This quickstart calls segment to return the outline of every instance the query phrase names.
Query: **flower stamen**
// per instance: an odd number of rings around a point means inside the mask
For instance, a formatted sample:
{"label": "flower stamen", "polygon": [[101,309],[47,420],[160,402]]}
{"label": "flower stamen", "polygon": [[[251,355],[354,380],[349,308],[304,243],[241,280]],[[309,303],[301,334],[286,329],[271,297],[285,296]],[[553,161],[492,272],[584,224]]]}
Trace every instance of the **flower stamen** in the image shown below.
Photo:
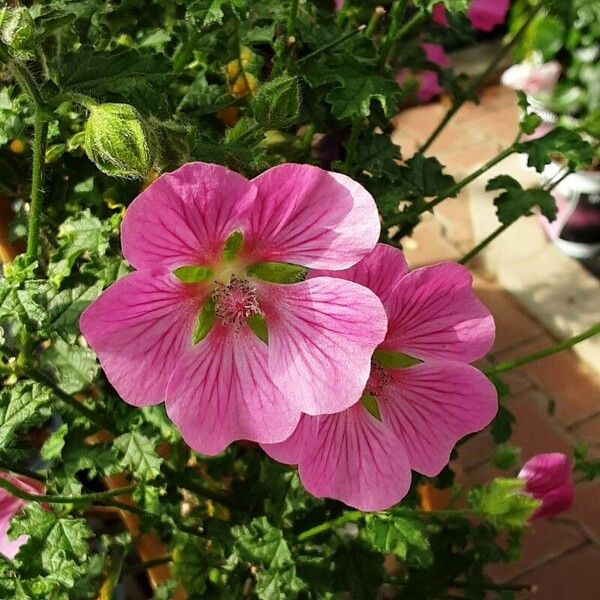
{"label": "flower stamen", "polygon": [[212,296],[215,303],[215,315],[223,324],[232,325],[235,329],[239,329],[246,320],[253,316],[263,314],[258,301],[256,288],[247,280],[232,276],[228,284],[224,284],[220,282],[216,282],[216,286]]}

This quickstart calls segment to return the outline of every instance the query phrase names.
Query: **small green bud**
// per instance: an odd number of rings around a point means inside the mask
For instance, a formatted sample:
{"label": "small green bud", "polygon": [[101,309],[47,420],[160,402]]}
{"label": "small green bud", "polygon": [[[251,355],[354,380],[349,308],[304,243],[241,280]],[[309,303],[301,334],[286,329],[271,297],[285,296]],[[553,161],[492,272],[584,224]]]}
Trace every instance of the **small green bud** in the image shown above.
{"label": "small green bud", "polygon": [[17,7],[13,8],[5,7],[0,10],[0,40],[8,46],[10,52],[13,56],[26,58],[34,54],[35,48],[35,27],[33,19],[29,11],[26,7]]}
{"label": "small green bud", "polygon": [[117,177],[128,178],[143,178],[147,176],[153,165],[156,148],[155,138],[140,115],[135,108],[127,104],[105,103],[90,108],[90,114],[85,126],[85,150],[87,155],[103,173]]}
{"label": "small green bud", "polygon": [[288,127],[297,121],[299,114],[300,103],[299,90],[296,78],[284,75],[271,80],[262,85],[252,100],[252,107],[255,119],[266,129],[278,129]]}

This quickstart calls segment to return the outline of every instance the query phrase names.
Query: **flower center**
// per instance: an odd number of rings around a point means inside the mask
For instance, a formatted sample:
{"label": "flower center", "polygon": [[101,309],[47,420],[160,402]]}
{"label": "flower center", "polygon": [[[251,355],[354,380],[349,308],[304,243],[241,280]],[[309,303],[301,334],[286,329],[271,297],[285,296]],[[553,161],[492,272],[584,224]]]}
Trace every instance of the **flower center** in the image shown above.
{"label": "flower center", "polygon": [[390,376],[377,360],[372,360],[370,375],[365,388],[365,391],[372,396],[376,398],[380,396],[390,381]]}
{"label": "flower center", "polygon": [[258,300],[256,288],[246,279],[239,278],[236,276],[231,276],[229,283],[225,284],[218,281],[212,295],[215,305],[215,315],[222,323],[239,328],[249,318],[256,315],[262,315]]}

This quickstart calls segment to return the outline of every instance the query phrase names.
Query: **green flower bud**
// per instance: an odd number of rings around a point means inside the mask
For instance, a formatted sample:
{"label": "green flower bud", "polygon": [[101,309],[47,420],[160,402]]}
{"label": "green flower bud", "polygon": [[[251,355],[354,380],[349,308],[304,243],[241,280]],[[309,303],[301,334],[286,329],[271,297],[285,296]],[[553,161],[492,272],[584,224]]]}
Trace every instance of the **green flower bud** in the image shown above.
{"label": "green flower bud", "polygon": [[155,137],[135,108],[126,104],[106,103],[90,108],[90,113],[85,128],[85,150],[87,155],[103,173],[117,177],[128,178],[143,178],[147,176],[153,165],[156,148]]}
{"label": "green flower bud", "polygon": [[34,53],[35,47],[35,27],[34,22],[29,11],[26,7],[17,7],[13,8],[5,7],[0,10],[0,40],[7,45],[12,55],[25,58],[30,56]]}

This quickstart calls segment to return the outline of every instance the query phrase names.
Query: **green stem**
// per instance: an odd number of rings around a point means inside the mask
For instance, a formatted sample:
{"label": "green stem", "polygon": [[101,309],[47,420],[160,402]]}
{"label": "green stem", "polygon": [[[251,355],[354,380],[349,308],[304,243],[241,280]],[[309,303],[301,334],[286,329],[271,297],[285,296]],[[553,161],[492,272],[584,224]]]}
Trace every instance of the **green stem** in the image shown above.
{"label": "green stem", "polygon": [[515,368],[538,360],[552,355],[574,346],[579,343],[596,335],[600,334],[600,321],[582,333],[557,343],[544,349],[522,357],[501,363],[483,371],[487,375],[494,375],[511,370]]}
{"label": "green stem", "polygon": [[458,262],[464,265],[477,255],[482,250],[489,244],[505,231],[514,221],[502,224],[472,249],[463,256]]}
{"label": "green stem", "polygon": [[28,68],[20,61],[16,59],[14,59],[8,62],[8,69],[23,91],[28,95],[36,110],[42,111],[45,107],[45,102],[38,86]]}
{"label": "green stem", "polygon": [[565,179],[574,172],[570,169],[566,169],[568,170],[559,177],[553,181],[549,181],[544,188],[545,190],[549,192],[553,190],[555,188]]}
{"label": "green stem", "polygon": [[357,29],[346,34],[319,48],[305,56],[297,60],[297,65],[316,56],[344,42],[350,38],[360,33],[366,29],[366,25],[362,25]]}
{"label": "green stem", "polygon": [[50,504],[89,504],[97,501],[101,501],[116,496],[128,494],[132,493],[136,488],[136,486],[127,486],[101,492],[91,493],[78,496],[51,495],[40,495],[27,492],[16,486],[4,479],[0,478],[0,487],[16,497],[28,501],[33,501]]}
{"label": "green stem", "polygon": [[[491,159],[471,174],[445,190],[432,200],[425,205],[425,207],[417,212],[410,212],[410,217],[416,217],[423,212],[430,211],[437,205],[443,201],[455,195],[459,192],[466,186],[506,158],[516,152],[516,146],[513,144]],[[386,222],[386,227],[402,224],[406,219],[407,213],[399,215],[396,219]]]}
{"label": "green stem", "polygon": [[346,174],[351,174],[356,155],[359,140],[362,129],[363,122],[362,118],[353,120],[350,136],[346,146],[346,155],[344,163],[344,170]]}
{"label": "green stem", "polygon": [[319,534],[339,527],[349,522],[358,521],[362,519],[369,514],[358,511],[350,511],[343,514],[339,517],[330,521],[324,522],[303,532],[298,535],[298,541],[303,541]]}
{"label": "green stem", "polygon": [[296,26],[296,22],[298,11],[299,0],[291,0],[291,4],[286,27],[287,36],[290,37],[295,34]]}
{"label": "green stem", "polygon": [[420,149],[420,152],[425,153],[441,132],[466,101],[474,96],[480,89],[504,58],[509,53],[522,37],[531,23],[542,7],[540,3],[532,12],[523,24],[508,43],[502,49],[479,76],[475,78],[465,91],[453,104],[441,121]]}
{"label": "green stem", "polygon": [[381,18],[385,13],[385,9],[382,6],[377,6],[374,10],[368,23],[367,28],[365,33],[367,37],[372,37],[375,32],[378,23]]}
{"label": "green stem", "polygon": [[427,15],[423,12],[418,12],[404,25],[392,39],[390,47],[384,55],[386,65],[390,62],[394,56],[399,42],[420,25],[425,19]]}
{"label": "green stem", "polygon": [[43,191],[42,184],[43,169],[48,130],[48,123],[40,109],[36,108],[35,115],[33,149],[32,183],[31,185],[30,208],[28,224],[27,255],[31,260],[36,260],[38,253]]}
{"label": "green stem", "polygon": [[50,388],[56,397],[80,414],[92,422],[101,429],[114,433],[114,424],[112,423],[101,414],[89,408],[79,401],[59,388],[52,380],[42,372],[32,368],[28,373],[30,378]]}
{"label": "green stem", "polygon": [[[357,511],[349,511],[344,513],[335,519],[324,522],[301,533],[297,537],[298,541],[303,541],[324,532],[339,528],[349,522],[358,521],[372,514],[355,510]],[[476,514],[472,509],[423,511],[415,509],[405,508],[400,512],[423,518],[448,518],[462,518],[475,516]]]}
{"label": "green stem", "polygon": [[170,555],[164,555],[147,561],[141,562],[125,570],[126,573],[133,574],[143,572],[153,567],[169,563],[173,561],[173,557]]}
{"label": "green stem", "polygon": [[388,31],[383,40],[381,54],[384,64],[387,60],[387,58],[394,43],[394,39],[399,33],[406,10],[408,4],[408,0],[395,0],[392,5],[390,11],[390,22]]}

